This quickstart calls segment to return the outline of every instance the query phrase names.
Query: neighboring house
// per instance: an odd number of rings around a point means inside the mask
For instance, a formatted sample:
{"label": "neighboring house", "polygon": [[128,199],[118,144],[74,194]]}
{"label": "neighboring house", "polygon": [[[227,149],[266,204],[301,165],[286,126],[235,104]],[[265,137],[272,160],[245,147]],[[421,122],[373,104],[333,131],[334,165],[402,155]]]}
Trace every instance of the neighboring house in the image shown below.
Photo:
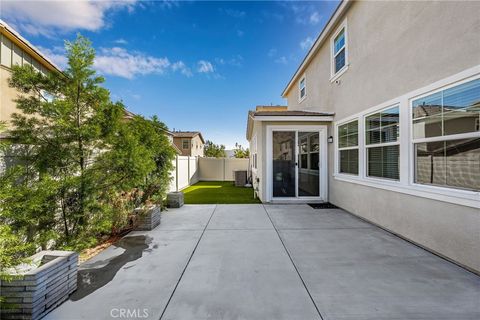
{"label": "neighboring house", "polygon": [[177,154],[178,155],[182,155],[182,152],[177,146],[174,142],[174,136],[172,132],[166,130],[165,133],[166,134],[169,141],[172,146],[175,150]]}
{"label": "neighboring house", "polygon": [[173,142],[181,152],[181,155],[185,156],[200,157],[204,157],[204,148],[205,142],[201,133],[192,131],[173,131]]}
{"label": "neighboring house", "polygon": [[282,94],[289,104],[286,110],[257,109],[248,113],[247,138],[250,142],[252,173],[258,196],[264,202],[306,203],[328,201],[478,273],[480,269],[480,34],[480,2],[401,2],[342,1],[339,6],[288,83]]}
{"label": "neighboring house", "polygon": [[14,65],[32,65],[34,69],[44,74],[51,72],[60,72],[62,71],[36,48],[1,19],[0,21],[0,108],[0,121],[4,121],[8,124],[11,119],[11,115],[17,111],[15,100],[18,95],[16,89],[9,87],[8,80],[11,75],[11,67]]}

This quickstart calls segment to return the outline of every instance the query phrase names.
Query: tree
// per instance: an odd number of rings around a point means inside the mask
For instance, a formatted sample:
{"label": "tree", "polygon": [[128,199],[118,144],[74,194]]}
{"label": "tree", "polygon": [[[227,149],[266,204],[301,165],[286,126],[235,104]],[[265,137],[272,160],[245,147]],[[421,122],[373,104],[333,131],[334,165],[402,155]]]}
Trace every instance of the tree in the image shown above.
{"label": "tree", "polygon": [[234,157],[237,158],[249,158],[250,155],[249,150],[248,148],[244,149],[240,144],[236,143],[235,146],[234,153]]}
{"label": "tree", "polygon": [[207,140],[205,144],[204,151],[204,155],[207,157],[213,157],[217,158],[226,157],[225,149],[225,145],[218,145],[209,140]]}
{"label": "tree", "polygon": [[[5,279],[5,270],[16,265],[20,262],[21,257],[25,251],[30,251],[33,249],[26,245],[22,240],[18,234],[14,233],[10,226],[0,221],[0,243],[0,276]],[[3,157],[8,145],[5,140],[0,140],[0,153],[3,162]],[[6,127],[4,122],[0,122],[0,134],[4,131]],[[2,217],[5,209],[2,205]],[[2,303],[1,297],[0,295],[0,303]]]}
{"label": "tree", "polygon": [[8,224],[14,232],[22,234],[27,242],[44,248],[48,245],[58,247],[80,249],[94,244],[99,235],[121,229],[128,222],[125,213],[135,206],[151,203],[160,203],[169,184],[169,174],[174,153],[165,134],[166,126],[156,119],[149,120],[139,117],[129,120],[125,119],[125,107],[120,103],[112,103],[108,90],[102,87],[104,79],[96,74],[93,68],[95,53],[86,37],[78,36],[74,42],[66,42],[68,68],[62,73],[52,73],[47,76],[37,72],[30,66],[13,66],[9,84],[23,94],[16,99],[17,107],[21,112],[13,115],[11,135],[14,142],[8,151],[16,156],[17,164],[8,169],[0,178],[0,222]]}
{"label": "tree", "polygon": [[56,186],[51,185],[55,190],[63,226],[64,243],[68,243],[71,238],[85,231],[92,214],[98,207],[95,190],[98,186],[89,167],[99,151],[107,148],[104,135],[110,133],[102,126],[113,127],[120,121],[120,113],[116,112],[116,118],[110,118],[109,124],[104,121],[107,116],[104,113],[113,109],[119,110],[123,106],[111,104],[108,90],[100,86],[104,79],[96,74],[92,67],[95,53],[89,41],[80,35],[74,42],[66,42],[68,66],[63,74],[53,73],[46,77],[29,66],[13,66],[9,85],[26,94],[16,98],[17,107],[23,113],[15,113],[12,120],[13,128],[11,132],[15,143],[24,146],[23,152],[17,152],[22,162],[22,169],[32,165],[31,176],[24,170],[16,170],[29,177],[25,180],[25,188],[33,188],[33,185],[50,181],[55,182]]}

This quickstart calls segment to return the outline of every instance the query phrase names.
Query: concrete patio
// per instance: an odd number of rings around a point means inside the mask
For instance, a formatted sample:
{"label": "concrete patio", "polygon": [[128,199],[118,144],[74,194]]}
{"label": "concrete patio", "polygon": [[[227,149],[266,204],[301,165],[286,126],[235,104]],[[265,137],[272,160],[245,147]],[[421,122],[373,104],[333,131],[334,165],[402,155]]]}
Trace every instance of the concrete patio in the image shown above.
{"label": "concrete patio", "polygon": [[189,205],[163,213],[162,224],[153,231],[131,233],[115,246],[109,248],[81,266],[79,288],[71,298],[46,317],[46,319],[208,319],[454,319],[480,319],[480,277],[467,271],[339,209],[315,210],[306,205]]}

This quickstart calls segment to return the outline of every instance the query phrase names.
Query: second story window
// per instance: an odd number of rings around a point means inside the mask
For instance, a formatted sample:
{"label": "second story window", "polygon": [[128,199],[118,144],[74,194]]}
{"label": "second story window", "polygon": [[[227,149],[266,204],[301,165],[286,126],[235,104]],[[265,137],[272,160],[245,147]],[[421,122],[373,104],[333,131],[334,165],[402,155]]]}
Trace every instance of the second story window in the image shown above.
{"label": "second story window", "polygon": [[345,71],[348,66],[347,29],[345,21],[337,30],[334,34],[331,39],[332,60],[331,73],[332,78],[339,75]]}
{"label": "second story window", "polygon": [[306,78],[304,75],[300,81],[299,86],[299,100],[302,101],[306,96]]}
{"label": "second story window", "polygon": [[182,141],[182,149],[188,150],[190,145],[190,144],[189,140],[185,139],[183,140]]}

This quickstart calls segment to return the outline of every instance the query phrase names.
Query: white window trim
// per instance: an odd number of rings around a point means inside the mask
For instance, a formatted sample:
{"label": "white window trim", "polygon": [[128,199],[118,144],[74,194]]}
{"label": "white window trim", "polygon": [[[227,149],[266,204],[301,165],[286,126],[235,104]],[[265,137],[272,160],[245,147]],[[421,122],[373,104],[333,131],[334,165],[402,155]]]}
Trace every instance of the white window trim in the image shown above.
{"label": "white window trim", "polygon": [[[331,37],[330,40],[330,64],[331,70],[330,83],[335,81],[348,70],[349,64],[349,57],[348,36],[347,19],[345,19],[339,26]],[[345,65],[339,70],[335,73],[335,61],[334,46],[335,38],[339,35],[342,30],[344,30],[345,44],[344,46],[345,50]]]}
{"label": "white window trim", "polygon": [[[372,176],[368,176],[368,154],[367,149],[372,148],[379,147],[400,145],[400,135],[397,141],[387,142],[382,142],[370,144],[366,143],[367,132],[365,124],[367,117],[372,115],[376,113],[380,113],[386,110],[397,107],[399,108],[399,113],[400,113],[400,104],[393,104],[395,105],[388,106],[384,108],[374,111],[364,115],[362,120],[364,124],[363,136],[364,146],[364,163],[365,177],[368,179],[382,180],[386,180],[396,182],[400,180],[401,171],[401,167],[399,162],[399,179],[394,179],[382,177]],[[399,130],[401,136],[401,130],[400,128],[401,124],[400,118],[400,114],[399,115]],[[400,152],[400,159],[402,158],[402,154]]]}
{"label": "white window trim", "polygon": [[[305,202],[305,200],[317,200],[328,201],[328,174],[327,141],[327,125],[310,125],[306,126],[300,125],[267,125],[266,128],[266,164],[265,168],[266,172],[266,202],[278,201],[285,202]],[[272,131],[312,131],[319,132],[319,163],[320,161],[319,169],[320,197],[304,197],[286,198],[278,199],[273,197],[273,188],[272,184],[273,172],[272,136]],[[298,144],[296,140],[296,149],[298,148]]]}
{"label": "white window trim", "polygon": [[[335,143],[335,152],[336,156],[335,167],[335,171],[338,175],[342,176],[344,175],[348,177],[350,176],[354,177],[358,177],[360,173],[360,162],[358,165],[358,174],[347,173],[345,172],[340,172],[340,159],[339,152],[343,150],[352,150],[357,149],[359,158],[360,158],[360,132],[358,131],[360,127],[360,122],[357,116],[353,118],[345,121],[337,123],[334,127],[335,132],[334,135],[336,136]],[[347,124],[354,121],[357,121],[357,146],[343,147],[339,147],[338,142],[339,144],[339,139],[338,130],[340,126]]]}
{"label": "white window trim", "polygon": [[[456,86],[469,81],[480,78],[480,65],[478,65],[423,87],[412,91],[368,109],[339,120],[334,123],[334,141],[338,141],[338,126],[352,120],[359,119],[359,126],[358,130],[364,132],[364,121],[360,121],[367,115],[399,104],[400,118],[400,181],[365,176],[365,134],[359,135],[359,176],[339,173],[338,156],[338,143],[335,143],[334,166],[334,180],[348,182],[410,195],[476,208],[480,208],[480,192],[440,186],[418,184],[414,183],[414,155],[413,132],[411,106],[412,101],[427,95]],[[460,139],[466,136],[480,138],[480,132],[463,134],[451,135],[451,139]],[[444,135],[440,139],[445,140]]]}
{"label": "white window trim", "polygon": [[[300,81],[298,83],[298,103],[300,103],[304,101],[307,95],[307,87],[306,74],[304,74],[300,79]],[[301,93],[301,89],[300,85],[303,80],[304,82],[305,94],[302,98]]]}
{"label": "white window trim", "polygon": [[[411,142],[409,145],[411,154],[410,161],[410,179],[409,181],[412,185],[420,187],[432,187],[444,189],[462,190],[469,191],[464,189],[451,187],[448,186],[424,184],[415,182],[416,165],[415,160],[415,144],[427,142],[434,142],[467,139],[476,138],[480,138],[480,132],[473,132],[456,134],[444,135],[434,137],[420,138],[414,138],[413,131],[414,130],[413,125],[410,125],[410,132]],[[424,97],[458,86],[476,79],[480,79],[480,75],[476,75],[450,84],[425,93],[409,99],[409,123],[413,124],[413,102]],[[442,120],[442,130],[444,125]],[[480,195],[480,191],[476,193]]]}

